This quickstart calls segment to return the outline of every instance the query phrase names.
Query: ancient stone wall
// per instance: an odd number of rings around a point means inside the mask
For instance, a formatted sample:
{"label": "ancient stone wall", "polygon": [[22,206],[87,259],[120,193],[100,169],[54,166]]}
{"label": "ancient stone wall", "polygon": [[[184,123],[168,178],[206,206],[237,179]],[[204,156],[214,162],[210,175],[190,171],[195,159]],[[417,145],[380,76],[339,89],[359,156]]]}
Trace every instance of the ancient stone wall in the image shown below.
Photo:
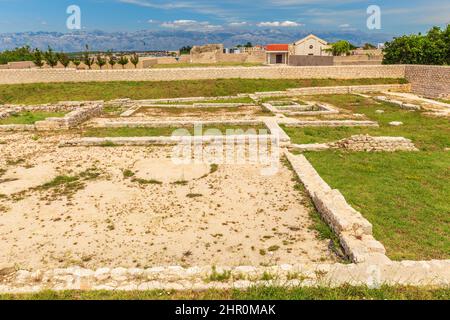
{"label": "ancient stone wall", "polygon": [[10,116],[13,112],[31,111],[29,112],[38,111],[54,112],[65,111],[71,111],[63,117],[56,117],[48,118],[44,120],[35,122],[34,125],[24,125],[18,124],[4,125],[0,125],[0,131],[25,131],[36,130],[40,131],[57,130],[63,130],[72,128],[84,122],[93,117],[100,115],[103,110],[103,101],[94,101],[92,102],[60,102],[54,105],[39,105],[33,106],[11,105],[4,105],[0,106],[0,119]]}
{"label": "ancient stone wall", "polygon": [[[123,291],[146,290],[190,290],[197,291],[213,289],[245,289],[254,286],[268,286],[299,287],[325,286],[336,287],[346,285],[366,286],[376,288],[384,284],[389,285],[399,285],[448,287],[450,283],[450,260],[416,261],[388,262],[382,264],[320,264],[286,265],[267,267],[242,266],[234,267],[216,267],[208,266],[184,268],[180,266],[155,267],[143,269],[139,268],[110,268],[106,267],[93,270],[76,267],[61,269],[28,271],[24,270],[5,272],[0,278],[0,293],[22,293],[39,292],[43,290],[114,290]],[[226,275],[222,281],[211,281],[213,274]],[[269,274],[272,280],[265,280]]]}
{"label": "ancient stone wall", "polygon": [[157,81],[190,80],[234,78],[257,79],[326,79],[330,78],[339,79],[387,78],[405,78],[405,66],[398,65],[390,66],[332,66],[310,67],[271,67],[267,66],[255,67],[231,67],[187,68],[154,69],[96,70],[54,69],[32,69],[10,70],[0,70],[0,84],[46,83],[53,82],[126,81]]}
{"label": "ancient stone wall", "polygon": [[450,66],[435,66],[413,65],[407,65],[405,71],[405,78],[411,83],[413,92],[426,97],[437,98],[450,98]]}

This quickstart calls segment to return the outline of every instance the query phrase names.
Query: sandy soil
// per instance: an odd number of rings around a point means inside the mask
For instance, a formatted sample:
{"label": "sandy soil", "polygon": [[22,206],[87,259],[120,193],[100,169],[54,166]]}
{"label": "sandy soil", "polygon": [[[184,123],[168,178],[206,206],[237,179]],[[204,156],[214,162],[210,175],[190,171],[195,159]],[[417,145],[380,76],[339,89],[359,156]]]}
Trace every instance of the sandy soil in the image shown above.
{"label": "sandy soil", "polygon": [[[329,261],[335,260],[327,249],[328,241],[318,241],[314,231],[310,230],[311,222],[307,208],[302,204],[303,196],[295,190],[292,171],[281,165],[277,176],[263,176],[258,165],[219,165],[217,171],[212,172],[204,165],[174,167],[170,161],[171,149],[158,147],[72,148],[57,148],[57,142],[70,136],[55,136],[33,139],[33,135],[23,133],[0,136],[0,170],[0,189],[0,261],[0,265],[11,264],[30,269],[62,267],[77,265],[93,268],[101,266],[143,267],[165,265],[257,265]],[[44,188],[40,186],[53,180],[58,174],[79,178],[72,184]],[[159,179],[159,183],[144,183],[138,179]],[[184,176],[185,183],[174,183]],[[126,169],[134,175],[123,176]],[[96,175],[85,175],[88,171]]]}

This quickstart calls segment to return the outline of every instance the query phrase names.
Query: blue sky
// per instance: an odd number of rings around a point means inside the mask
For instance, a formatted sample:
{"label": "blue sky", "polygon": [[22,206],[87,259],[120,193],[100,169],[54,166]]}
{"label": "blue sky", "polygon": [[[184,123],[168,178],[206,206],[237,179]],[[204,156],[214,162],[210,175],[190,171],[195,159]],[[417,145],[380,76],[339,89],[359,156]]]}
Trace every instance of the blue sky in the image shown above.
{"label": "blue sky", "polygon": [[389,1],[385,0],[371,1],[345,0],[340,1],[326,0],[172,0],[30,0],[0,0],[0,33],[31,31],[55,31],[64,32],[68,31],[65,26],[67,17],[66,8],[71,4],[79,5],[82,13],[82,29],[87,30],[120,31],[153,30],[218,31],[230,29],[249,29],[267,28],[276,29],[335,30],[356,30],[369,31],[366,27],[367,14],[366,10],[369,5],[380,5],[382,16],[382,28],[379,32],[399,34],[425,31],[434,25],[443,26],[450,22],[450,1],[446,0],[403,0]]}

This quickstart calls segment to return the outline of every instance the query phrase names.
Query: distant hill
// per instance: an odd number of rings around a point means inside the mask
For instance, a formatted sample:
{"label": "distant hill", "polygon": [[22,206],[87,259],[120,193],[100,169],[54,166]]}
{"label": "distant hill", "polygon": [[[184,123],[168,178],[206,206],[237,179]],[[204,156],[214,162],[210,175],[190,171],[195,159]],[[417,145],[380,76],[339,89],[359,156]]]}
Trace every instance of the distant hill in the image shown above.
{"label": "distant hill", "polygon": [[178,50],[181,46],[192,45],[199,45],[209,43],[222,43],[229,47],[239,44],[243,44],[249,41],[255,44],[282,43],[290,43],[312,33],[330,42],[345,39],[356,45],[361,45],[367,42],[376,44],[385,42],[392,39],[393,35],[377,33],[369,33],[358,31],[342,31],[318,32],[272,29],[263,30],[239,31],[205,32],[165,31],[153,31],[119,32],[110,33],[101,31],[77,32],[72,33],[44,32],[4,33],[0,35],[0,50],[10,49],[25,45],[35,48],[45,49],[49,46],[59,51],[71,52],[84,50],[87,43],[91,50],[125,50],[129,51],[138,50]]}

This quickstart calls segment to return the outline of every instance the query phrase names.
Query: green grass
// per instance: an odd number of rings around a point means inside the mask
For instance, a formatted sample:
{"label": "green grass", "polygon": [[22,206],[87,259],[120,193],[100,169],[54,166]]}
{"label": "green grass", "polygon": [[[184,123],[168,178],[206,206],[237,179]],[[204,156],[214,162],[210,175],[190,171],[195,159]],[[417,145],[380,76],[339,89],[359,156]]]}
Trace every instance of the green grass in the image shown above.
{"label": "green grass", "polygon": [[254,63],[234,62],[221,62],[217,63],[187,63],[165,64],[157,64],[151,67],[157,69],[178,68],[187,68],[208,67],[250,67],[263,66],[263,64],[261,63]]}
{"label": "green grass", "polygon": [[27,112],[20,112],[12,115],[6,118],[0,120],[0,125],[17,124],[34,124],[35,122],[44,120],[51,117],[63,117],[67,112],[43,112],[39,111],[33,112],[25,111]]}
{"label": "green grass", "polygon": [[[166,136],[171,136],[175,130],[179,129],[181,128],[170,127],[150,128],[140,127],[134,128],[122,127],[120,128],[87,128],[82,131],[82,136],[87,137],[143,137]],[[212,129],[219,129],[224,135],[226,132],[226,130],[243,130],[244,134],[248,130],[253,129],[258,131],[263,129],[268,130],[265,126],[261,124],[261,125],[248,126],[242,125],[233,125],[203,126],[203,132]],[[194,127],[183,127],[180,129],[187,129],[192,136],[194,133]]]}
{"label": "green grass", "polygon": [[167,81],[154,82],[150,81],[132,82],[121,81],[113,82],[82,82],[22,84],[14,85],[0,85],[0,104],[12,103],[17,104],[53,103],[64,100],[68,97],[72,100],[103,100],[107,101],[119,98],[148,99],[186,97],[205,96],[220,96],[235,95],[239,93],[253,93],[257,91],[285,90],[289,88],[343,85],[378,84],[405,83],[405,79],[352,79],[348,80],[326,79],[217,79],[211,80]]}
{"label": "green grass", "polygon": [[[324,95],[311,97],[312,99],[330,103],[342,108],[348,109],[354,113],[359,113],[364,114],[371,120],[377,121],[381,127],[339,127],[335,128],[325,127],[290,128],[284,127],[285,131],[292,139],[293,143],[300,144],[330,142],[348,137],[357,134],[369,134],[375,136],[402,136],[411,139],[421,150],[430,151],[438,151],[450,146],[450,127],[448,118],[424,116],[421,112],[416,111],[414,112],[403,110],[393,105],[386,103],[378,103],[370,99],[352,95]],[[393,121],[400,121],[405,124],[396,128],[388,124]],[[386,111],[381,114],[375,112],[379,109]]]}
{"label": "green grass", "polygon": [[366,287],[360,287],[344,286],[339,288],[317,287],[308,288],[304,287],[293,288],[277,287],[254,287],[247,290],[240,290],[236,289],[230,290],[188,291],[133,291],[129,292],[119,291],[46,291],[38,293],[28,294],[4,294],[0,295],[0,300],[364,300],[446,300],[450,299],[450,289],[419,288],[415,287],[388,286],[384,286],[378,289],[370,289]]}
{"label": "green grass", "polygon": [[[450,259],[450,178],[450,153],[443,149],[450,146],[450,127],[448,119],[425,116],[419,112],[408,112],[388,104],[377,104],[372,100],[349,95],[314,97],[316,98],[356,112],[365,114],[372,120],[379,121],[381,128],[286,128],[286,132],[292,137],[294,143],[330,142],[344,138],[354,134],[363,134],[395,136],[403,136],[411,139],[420,148],[420,152],[374,153],[334,151],[312,152],[305,154],[319,173],[332,187],[340,190],[351,205],[361,212],[374,226],[374,236],[385,245],[389,257],[396,260]],[[388,122],[395,120],[403,121],[405,125],[398,127],[388,126]],[[383,114],[376,114],[377,109],[386,110]]]}

